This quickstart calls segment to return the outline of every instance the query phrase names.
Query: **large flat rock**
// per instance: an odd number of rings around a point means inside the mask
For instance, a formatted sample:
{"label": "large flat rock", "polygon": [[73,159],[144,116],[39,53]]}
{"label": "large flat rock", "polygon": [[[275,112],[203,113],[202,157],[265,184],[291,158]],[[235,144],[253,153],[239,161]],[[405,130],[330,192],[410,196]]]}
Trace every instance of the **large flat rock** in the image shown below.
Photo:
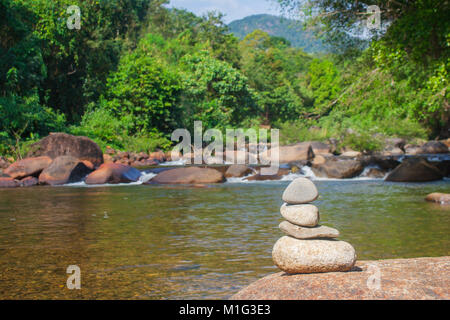
{"label": "large flat rock", "polygon": [[[270,275],[255,282],[230,298],[234,300],[377,300],[384,299],[409,300],[424,299],[428,300],[443,299],[450,299],[450,257],[442,257],[438,258],[424,258],[369,261],[358,261],[352,271],[329,273],[288,275],[282,272]],[[379,272],[379,288],[376,279]]]}

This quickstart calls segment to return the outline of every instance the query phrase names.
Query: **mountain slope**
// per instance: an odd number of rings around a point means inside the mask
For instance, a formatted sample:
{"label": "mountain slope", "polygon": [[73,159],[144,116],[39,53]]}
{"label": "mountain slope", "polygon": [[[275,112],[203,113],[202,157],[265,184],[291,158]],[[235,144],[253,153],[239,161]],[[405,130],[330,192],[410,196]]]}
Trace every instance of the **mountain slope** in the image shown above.
{"label": "mountain slope", "polygon": [[313,53],[326,51],[325,47],[320,40],[316,39],[312,33],[304,30],[300,24],[294,20],[284,18],[266,14],[262,14],[258,15],[252,15],[240,20],[235,20],[228,25],[232,33],[238,38],[242,39],[247,35],[255,30],[259,29],[268,33],[269,35],[274,36],[282,37],[290,41],[293,47],[303,48],[306,52]]}

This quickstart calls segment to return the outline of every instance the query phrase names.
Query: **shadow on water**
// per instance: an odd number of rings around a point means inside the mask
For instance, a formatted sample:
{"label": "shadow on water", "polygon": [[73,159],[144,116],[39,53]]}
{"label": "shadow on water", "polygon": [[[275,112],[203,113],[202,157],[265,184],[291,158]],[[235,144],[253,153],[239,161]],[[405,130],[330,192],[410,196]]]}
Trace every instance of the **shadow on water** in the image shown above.
{"label": "shadow on water", "polygon": [[[192,187],[130,186],[96,188],[68,187],[57,188],[45,187],[0,191],[0,299],[30,298],[75,299],[214,299],[226,298],[258,278],[277,271],[271,260],[271,251],[276,240],[283,235],[277,228],[282,219],[279,213],[282,192],[289,182],[273,182],[249,184],[228,184],[199,189]],[[321,196],[316,203],[320,209],[322,223],[340,230],[342,239],[353,244],[360,259],[378,259],[449,255],[450,207],[427,203],[423,200],[426,194],[433,192],[450,192],[450,182],[423,184],[392,184],[379,181],[316,181]],[[78,265],[81,269],[82,290],[68,290],[66,268],[70,265]]]}

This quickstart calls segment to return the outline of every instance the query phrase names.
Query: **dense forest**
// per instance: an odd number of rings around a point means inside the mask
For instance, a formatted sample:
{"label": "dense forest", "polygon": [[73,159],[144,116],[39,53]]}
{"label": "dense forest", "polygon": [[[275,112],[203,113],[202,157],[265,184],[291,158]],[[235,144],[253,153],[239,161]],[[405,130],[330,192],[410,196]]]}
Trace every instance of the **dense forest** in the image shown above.
{"label": "dense forest", "polygon": [[[230,33],[219,12],[200,17],[186,11],[166,8],[164,0],[0,0],[0,155],[22,156],[30,144],[51,132],[67,132],[92,138],[104,148],[108,145],[118,149],[140,152],[171,147],[170,135],[175,128],[192,128],[194,120],[202,120],[204,128],[259,127],[263,125],[281,129],[281,143],[336,138],[342,144],[364,152],[380,149],[386,137],[403,137],[410,141],[449,137],[449,104],[448,99],[450,30],[448,0],[376,1],[306,0],[313,8],[334,14],[310,15],[307,27],[321,27],[317,34],[333,48],[328,55],[315,56],[293,47],[288,40],[256,30],[241,40]],[[353,36],[358,12],[366,12],[367,4],[378,4],[388,22],[383,30],[364,39]],[[70,29],[67,25],[69,5],[78,5],[81,10],[81,29]],[[299,1],[279,0],[286,12],[296,12]]]}

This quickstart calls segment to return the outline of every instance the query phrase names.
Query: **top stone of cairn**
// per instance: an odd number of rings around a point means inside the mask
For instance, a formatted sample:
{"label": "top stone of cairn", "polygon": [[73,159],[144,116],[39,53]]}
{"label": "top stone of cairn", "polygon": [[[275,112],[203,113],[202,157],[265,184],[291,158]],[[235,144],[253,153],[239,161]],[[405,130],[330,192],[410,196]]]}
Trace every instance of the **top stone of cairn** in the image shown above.
{"label": "top stone of cairn", "polygon": [[289,204],[304,204],[312,202],[316,200],[319,196],[318,191],[316,187],[312,181],[306,178],[299,178],[293,181],[286,189],[283,194],[282,199],[285,202]]}

